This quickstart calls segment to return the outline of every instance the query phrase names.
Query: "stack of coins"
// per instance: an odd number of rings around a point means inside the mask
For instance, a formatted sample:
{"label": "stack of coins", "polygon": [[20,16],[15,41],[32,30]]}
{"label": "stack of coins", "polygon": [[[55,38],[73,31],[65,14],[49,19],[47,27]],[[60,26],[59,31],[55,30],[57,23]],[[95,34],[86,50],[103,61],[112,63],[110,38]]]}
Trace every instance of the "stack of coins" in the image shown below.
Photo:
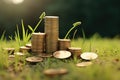
{"label": "stack of coins", "polygon": [[71,55],[79,57],[82,52],[81,48],[69,47],[68,50],[73,54]]}
{"label": "stack of coins", "polygon": [[45,19],[45,26],[46,40],[46,53],[52,53],[58,50],[58,42],[59,28],[58,30],[59,24],[59,17],[57,16],[46,16]]}
{"label": "stack of coins", "polygon": [[33,32],[31,41],[32,47],[32,52],[39,54],[44,52],[45,48],[45,33],[34,33]]}
{"label": "stack of coins", "polygon": [[58,49],[61,50],[67,50],[70,46],[71,48],[71,43],[70,39],[58,39]]}

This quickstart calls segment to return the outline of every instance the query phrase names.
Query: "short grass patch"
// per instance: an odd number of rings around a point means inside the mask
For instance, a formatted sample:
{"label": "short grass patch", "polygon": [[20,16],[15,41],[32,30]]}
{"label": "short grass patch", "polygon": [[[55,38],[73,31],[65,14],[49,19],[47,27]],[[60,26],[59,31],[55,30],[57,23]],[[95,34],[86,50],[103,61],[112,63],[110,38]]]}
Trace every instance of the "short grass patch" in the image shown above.
{"label": "short grass patch", "polygon": [[[119,80],[120,78],[120,43],[120,39],[114,39],[102,38],[96,39],[98,38],[93,38],[87,39],[84,41],[84,39],[80,38],[78,39],[72,40],[72,46],[82,48],[82,51],[85,52],[91,51],[96,53],[98,54],[98,58],[92,61],[94,63],[91,65],[86,67],[82,67],[82,68],[76,66],[76,63],[81,62],[82,62],[82,59],[75,59],[77,58],[71,59],[67,59],[61,60],[54,58],[45,58],[43,62],[40,62],[35,65],[32,65],[26,62],[24,57],[22,58],[18,58],[16,55],[15,59],[12,60],[8,59],[8,54],[2,50],[4,49],[2,48],[9,47],[14,47],[18,52],[19,47],[16,41],[0,41],[0,80]],[[56,76],[51,78],[44,75],[43,72],[45,69],[49,69],[50,68],[64,68],[68,69],[68,74],[66,74],[62,76]],[[31,53],[28,53],[30,54],[25,57],[31,56]],[[83,45],[83,40],[84,42],[84,44]]]}

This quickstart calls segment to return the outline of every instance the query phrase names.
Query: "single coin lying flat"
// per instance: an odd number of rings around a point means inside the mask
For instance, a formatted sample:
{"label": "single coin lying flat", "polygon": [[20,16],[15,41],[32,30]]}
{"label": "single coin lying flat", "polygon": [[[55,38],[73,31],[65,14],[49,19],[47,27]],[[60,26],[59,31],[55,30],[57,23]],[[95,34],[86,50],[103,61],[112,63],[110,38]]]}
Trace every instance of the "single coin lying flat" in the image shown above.
{"label": "single coin lying flat", "polygon": [[9,55],[8,58],[8,60],[13,60],[15,57],[15,55]]}
{"label": "single coin lying flat", "polygon": [[53,56],[56,58],[62,59],[69,58],[71,56],[71,52],[63,50],[59,50],[61,51],[57,51],[53,53]]}
{"label": "single coin lying flat", "polygon": [[20,49],[21,52],[28,51],[31,49],[25,46],[21,46]]}
{"label": "single coin lying flat", "polygon": [[26,44],[26,47],[31,48],[32,46],[32,44]]}
{"label": "single coin lying flat", "polygon": [[15,50],[15,48],[2,48],[9,53],[13,54]]}
{"label": "single coin lying flat", "polygon": [[63,75],[69,72],[67,71],[69,70],[62,68],[60,69],[50,69],[44,70],[44,72],[43,73],[48,76],[52,77],[58,75]]}
{"label": "single coin lying flat", "polygon": [[83,53],[79,56],[83,59],[88,60],[92,60],[97,58],[98,56],[96,53],[92,52],[85,52]]}
{"label": "single coin lying flat", "polygon": [[77,63],[76,66],[79,67],[83,67],[88,66],[92,64],[92,62],[80,62],[82,63]]}
{"label": "single coin lying flat", "polygon": [[38,56],[45,58],[54,56],[51,54],[43,53],[38,55]]}
{"label": "single coin lying flat", "polygon": [[14,55],[22,56],[26,55],[21,52],[15,52]]}
{"label": "single coin lying flat", "polygon": [[35,63],[43,61],[43,58],[34,56],[32,57],[30,57],[26,58],[26,61],[33,63]]}

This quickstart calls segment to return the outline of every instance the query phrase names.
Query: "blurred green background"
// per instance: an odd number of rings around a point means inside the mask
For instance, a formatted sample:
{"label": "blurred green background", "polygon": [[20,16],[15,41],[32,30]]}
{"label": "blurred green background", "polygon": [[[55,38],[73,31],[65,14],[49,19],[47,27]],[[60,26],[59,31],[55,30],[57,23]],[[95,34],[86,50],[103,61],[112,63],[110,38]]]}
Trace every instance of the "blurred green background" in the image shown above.
{"label": "blurred green background", "polygon": [[[89,37],[94,34],[97,33],[104,37],[113,37],[120,34],[120,4],[119,6],[120,1],[118,0],[67,0],[69,1],[63,0],[23,0],[22,4],[21,2],[20,4],[11,2],[11,0],[0,0],[0,34],[1,36],[3,32],[6,31],[6,36],[14,35],[14,31],[16,30],[16,24],[18,24],[20,30],[21,19],[23,19],[26,26],[26,28],[29,23],[32,26],[37,25],[35,24],[39,21],[39,17],[42,12],[45,11],[47,15],[59,16],[60,18],[60,38],[63,38],[67,32],[72,26],[73,23],[77,21],[81,21],[82,23],[80,26],[80,27],[75,28],[79,30],[77,30],[76,37],[82,37],[82,33],[81,29],[83,28],[87,37]],[[43,32],[44,30],[44,24],[43,22],[37,30]],[[71,33],[71,37],[72,36],[75,30],[73,30],[73,32]],[[19,3],[19,0],[15,0],[18,1]]]}

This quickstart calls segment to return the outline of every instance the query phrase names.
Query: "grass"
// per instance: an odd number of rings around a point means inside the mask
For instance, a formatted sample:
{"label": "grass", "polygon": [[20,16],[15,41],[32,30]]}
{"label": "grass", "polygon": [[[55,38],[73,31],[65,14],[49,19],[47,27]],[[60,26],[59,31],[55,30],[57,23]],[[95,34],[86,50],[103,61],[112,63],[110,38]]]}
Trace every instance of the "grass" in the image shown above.
{"label": "grass", "polygon": [[[53,58],[47,58],[43,60],[45,61],[35,64],[37,65],[30,65],[29,63],[25,62],[25,60],[24,58],[19,58],[16,56],[15,60],[8,60],[8,54],[2,50],[2,48],[7,47],[13,47],[17,49],[18,49],[17,42],[13,40],[9,41],[3,41],[5,40],[0,41],[0,80],[119,80],[120,78],[120,47],[119,42],[120,44],[120,39],[116,39],[102,38],[96,37],[94,36],[89,39],[83,40],[85,39],[80,38],[78,39],[72,40],[72,46],[77,47],[81,47],[83,51],[84,52],[89,51],[96,52],[99,56],[97,59],[92,61],[94,63],[90,66],[81,68],[75,66],[77,62],[81,62],[83,60],[79,59],[69,59],[61,60]],[[43,74],[43,70],[47,69],[50,68],[67,68],[69,72],[68,74],[61,76],[56,76],[52,78],[47,77]],[[84,45],[83,43],[84,40]],[[22,61],[20,60],[22,59]]]}

